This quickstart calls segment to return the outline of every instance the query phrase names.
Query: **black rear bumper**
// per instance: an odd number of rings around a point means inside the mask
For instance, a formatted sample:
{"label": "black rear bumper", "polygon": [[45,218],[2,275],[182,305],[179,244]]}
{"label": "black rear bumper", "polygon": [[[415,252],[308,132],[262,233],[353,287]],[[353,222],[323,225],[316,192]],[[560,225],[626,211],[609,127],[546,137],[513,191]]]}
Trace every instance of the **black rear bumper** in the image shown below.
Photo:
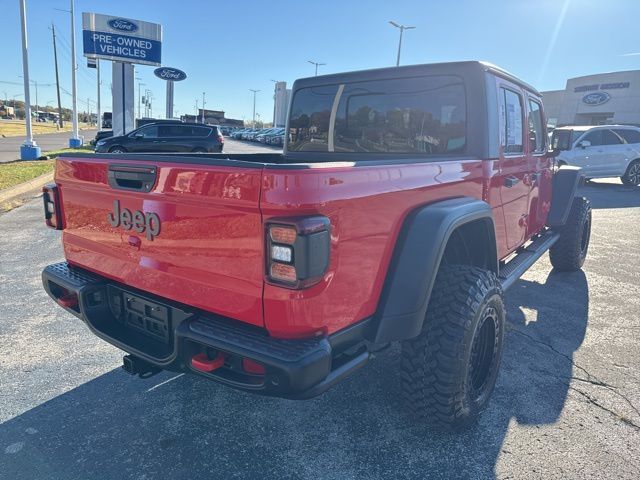
{"label": "black rear bumper", "polygon": [[[271,338],[264,329],[254,327],[207,312],[192,309],[160,297],[132,289],[63,262],[46,267],[42,274],[43,285],[48,294],[61,306],[85,322],[94,334],[119,348],[159,369],[196,373],[235,388],[260,394],[289,398],[310,398],[320,394],[366,364],[370,355],[362,342],[368,321],[333,336],[291,340]],[[190,359],[199,354],[204,354],[211,358],[218,354],[226,356],[224,366],[209,373],[193,367]],[[265,367],[264,374],[248,373],[243,370],[243,359],[249,359]],[[134,323],[125,312],[134,312]]]}

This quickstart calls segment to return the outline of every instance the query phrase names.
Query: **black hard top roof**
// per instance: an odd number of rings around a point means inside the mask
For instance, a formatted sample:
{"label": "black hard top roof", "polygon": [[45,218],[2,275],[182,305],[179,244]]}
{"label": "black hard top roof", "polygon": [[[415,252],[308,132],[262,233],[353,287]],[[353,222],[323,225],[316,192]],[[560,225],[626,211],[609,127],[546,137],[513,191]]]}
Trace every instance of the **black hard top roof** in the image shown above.
{"label": "black hard top roof", "polygon": [[364,70],[309,77],[296,80],[294,88],[301,88],[318,85],[336,84],[348,82],[385,79],[400,76],[422,75],[426,73],[453,74],[461,74],[475,72],[488,72],[506,79],[539,96],[540,92],[532,86],[503,69],[487,62],[481,61],[461,61],[457,62],[448,62],[402,66]]}

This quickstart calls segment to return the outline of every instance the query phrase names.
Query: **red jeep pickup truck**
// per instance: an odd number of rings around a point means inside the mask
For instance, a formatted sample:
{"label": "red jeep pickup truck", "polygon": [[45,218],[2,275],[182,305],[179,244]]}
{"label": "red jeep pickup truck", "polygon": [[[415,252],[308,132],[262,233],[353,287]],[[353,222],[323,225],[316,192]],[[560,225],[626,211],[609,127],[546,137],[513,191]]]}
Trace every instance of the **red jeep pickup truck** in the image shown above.
{"label": "red jeep pickup truck", "polygon": [[371,352],[394,341],[402,342],[401,377],[404,397],[413,413],[441,427],[458,428],[470,423],[486,405],[496,382],[503,344],[505,313],[502,293],[548,250],[556,270],[581,269],[589,243],[591,213],[588,201],[574,196],[580,177],[579,168],[556,168],[547,147],[546,124],[539,92],[496,66],[478,62],[460,62],[381,69],[315,77],[295,81],[287,128],[289,134],[283,154],[68,154],[57,159],[55,183],[44,188],[46,224],[61,231],[66,262],[48,266],[43,273],[44,288],[58,304],[84,321],[94,334],[127,352],[124,370],[145,377],[162,370],[191,372],[244,391],[290,398],[310,398],[323,392],[369,362]]}

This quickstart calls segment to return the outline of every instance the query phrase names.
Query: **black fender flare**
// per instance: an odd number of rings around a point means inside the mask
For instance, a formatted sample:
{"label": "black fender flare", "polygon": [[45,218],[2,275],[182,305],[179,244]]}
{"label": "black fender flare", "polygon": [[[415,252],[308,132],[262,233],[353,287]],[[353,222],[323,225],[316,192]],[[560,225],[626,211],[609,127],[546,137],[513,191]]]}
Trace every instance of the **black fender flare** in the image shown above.
{"label": "black fender flare", "polygon": [[566,223],[578,186],[584,178],[579,167],[563,165],[557,171],[554,175],[552,182],[552,192],[551,207],[547,217],[546,224],[550,227],[558,227],[562,226]]}
{"label": "black fender flare", "polygon": [[469,197],[460,197],[442,201],[417,208],[410,213],[405,220],[398,237],[374,320],[372,340],[376,343],[381,343],[412,338],[418,335],[421,331],[434,282],[448,241],[454,231],[462,225],[479,220],[486,222],[486,231],[489,236],[488,243],[492,249],[490,269],[498,274],[498,261],[495,228],[491,206],[484,201]]}

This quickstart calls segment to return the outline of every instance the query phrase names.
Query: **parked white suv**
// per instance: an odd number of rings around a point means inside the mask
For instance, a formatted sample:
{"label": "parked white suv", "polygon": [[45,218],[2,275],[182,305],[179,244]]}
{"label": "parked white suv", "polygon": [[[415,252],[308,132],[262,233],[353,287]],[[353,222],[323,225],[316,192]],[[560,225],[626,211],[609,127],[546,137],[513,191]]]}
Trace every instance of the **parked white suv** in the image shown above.
{"label": "parked white suv", "polygon": [[608,125],[595,127],[589,126],[569,126],[556,128],[552,134],[551,145],[552,149],[559,152],[556,158],[558,164],[564,164],[582,167],[586,178],[619,177],[625,185],[640,185],[640,128],[629,126]]}

